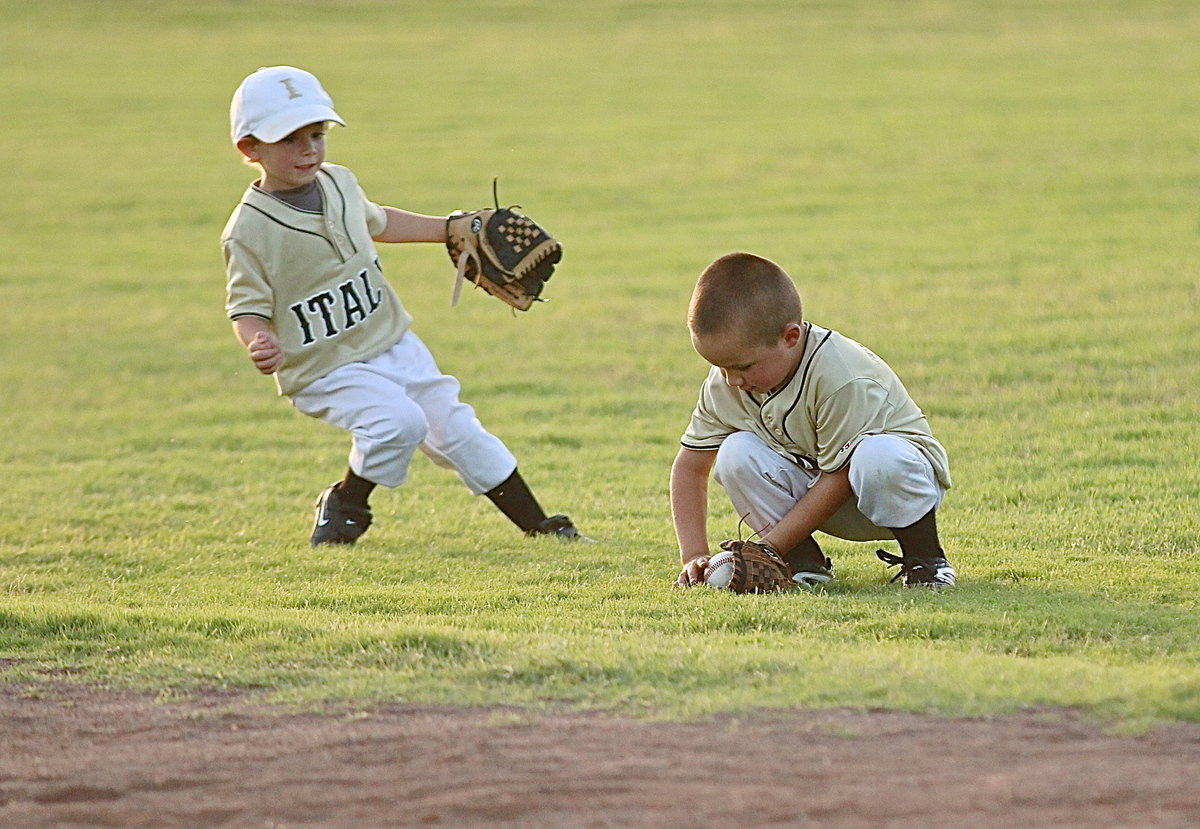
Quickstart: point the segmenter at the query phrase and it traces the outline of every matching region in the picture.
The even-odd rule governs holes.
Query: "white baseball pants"
[[[855,495],[818,529],[830,535],[852,541],[890,540],[894,537],[887,527],[909,527],[941,503],[945,494],[930,463],[915,445],[891,434],[865,437],[854,450],[849,463],[850,484]],[[762,534],[774,526],[800,501],[822,474],[775,452],[764,440],[750,432],[737,432],[725,439],[718,451],[714,467],[714,479],[725,488],[739,516],[744,516],[753,530]]]
[[[301,412],[352,433],[349,465],[356,475],[383,486],[396,487],[406,482],[412,457],[418,448],[437,465],[454,470],[474,495],[485,493],[506,480],[518,466],[515,457],[500,440],[485,430],[470,406],[459,401],[460,384],[455,378],[440,372],[430,351],[411,330],[389,350],[371,360],[344,365],[308,385],[292,396],[293,405]]]

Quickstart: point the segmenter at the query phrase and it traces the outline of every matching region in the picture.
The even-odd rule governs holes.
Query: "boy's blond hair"
[[[708,337],[738,331],[747,345],[773,345],[782,334],[784,326],[790,322],[803,322],[803,310],[801,298],[790,276],[775,262],[752,253],[736,252],[722,256],[709,265],[698,279],[689,306],[688,323],[693,336]]]

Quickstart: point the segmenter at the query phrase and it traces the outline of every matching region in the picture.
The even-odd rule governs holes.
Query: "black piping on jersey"
[[[787,420],[802,398],[807,375],[818,350],[832,337],[833,330],[827,330],[826,334],[817,344],[805,361],[794,401],[784,414],[781,423],[785,435],[789,440],[793,439],[787,429]],[[816,468],[814,460],[804,456],[793,456],[801,466]],[[685,448],[701,451],[715,451],[717,447],[701,446],[692,445],[681,441],[681,445]],[[760,409],[772,398],[781,393],[783,389],[769,395],[760,404],[755,400]],[[748,392],[742,392],[753,400],[755,398]]]
[[[343,262],[347,261],[338,248],[332,241],[322,234],[296,227],[281,220],[262,209],[248,202],[242,202],[246,206],[255,210],[265,217],[290,230],[318,237],[327,242],[334,251]],[[337,194],[341,203],[341,221],[342,227],[348,227],[346,218],[347,202],[344,194],[333,176],[327,170],[321,169],[318,172],[326,177],[332,188]],[[310,215],[323,215],[312,211],[305,211],[286,202],[281,202],[296,211]],[[347,233],[347,239],[356,255],[359,251],[351,234]]]
[[[360,253],[354,242],[352,234],[348,233],[348,228],[346,212],[347,208],[347,200],[332,174],[322,168],[318,172],[324,174],[338,195],[341,205],[341,226],[347,229],[347,238],[353,249],[355,254]]]
[[[793,440],[787,429],[787,420],[799,403],[803,395],[809,371],[818,351],[829,339],[832,335],[832,330],[827,330],[826,334],[816,345],[803,366],[800,381],[797,387],[795,399],[783,415],[781,425],[787,438]]]
[[[285,228],[301,233],[315,236],[327,242],[337,255],[345,261],[338,249],[331,240],[322,234],[300,228],[290,225],[275,217],[266,211],[248,202],[243,202],[244,206],[252,209],[274,222]]]

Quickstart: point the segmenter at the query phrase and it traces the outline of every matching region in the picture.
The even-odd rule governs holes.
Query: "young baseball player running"
[[[788,274],[776,262],[748,253],[733,253],[717,259],[699,277],[689,307],[689,326],[695,350],[712,365],[672,468],[670,487],[672,511],[683,568],[677,581],[681,587],[703,583],[709,556],[707,533],[708,478],[710,471],[762,543],[785,559],[799,584],[815,585],[832,579],[832,563],[812,536],[815,531],[854,541],[897,539],[902,556],[879,551],[880,559],[897,566],[904,585],[938,588],[955,585],[956,575],[939,542],[935,515],[951,482],[946,451],[932,435],[926,419],[894,372],[878,357],[859,343],[804,319],[800,295]]]
[[[404,482],[415,450],[420,449],[438,465],[453,469],[473,494],[484,494],[526,534],[580,538],[567,516],[547,516],[518,472],[516,459],[501,441],[483,428],[471,407],[459,401],[459,381],[439,371],[428,349],[411,329],[412,319],[383,275],[374,242],[447,242],[447,219],[378,205],[368,200],[348,168],[325,163],[327,126],[344,123],[316,76],[291,66],[275,66],[254,71],[238,87],[231,106],[232,140],[246,160],[259,168],[262,176],[248,187],[225,227],[221,239],[228,276],[226,309],[235,333],[259,372],[274,375],[279,390],[301,412],[350,432],[353,440],[345,477],[319,495],[311,545],[352,544],[372,523],[368,497],[377,484],[395,488]]]

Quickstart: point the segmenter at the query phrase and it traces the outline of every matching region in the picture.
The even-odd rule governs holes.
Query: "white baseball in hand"
[[[735,557],[732,551],[721,551],[710,558],[704,573],[704,580],[707,586],[716,589],[728,589],[733,578],[735,567]]]

